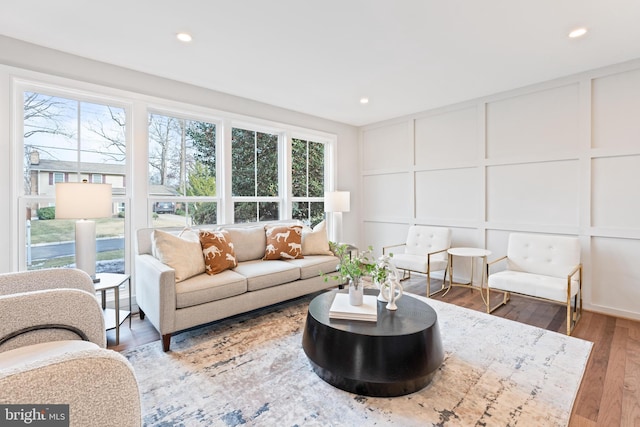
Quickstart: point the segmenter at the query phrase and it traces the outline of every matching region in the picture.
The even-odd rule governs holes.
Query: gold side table
[[[482,270],[481,281],[479,290],[482,298],[486,305],[485,297],[482,292],[485,282],[485,275],[486,271],[487,257],[491,255],[491,251],[480,248],[459,247],[457,248],[451,248],[447,250],[448,255],[448,259],[449,285],[442,296],[444,297],[450,290],[454,286],[458,286],[467,287],[471,289],[478,288],[473,286],[474,268],[475,258],[482,258],[483,263]],[[467,284],[455,283],[453,282],[453,256],[471,258],[471,271],[470,280]]]
[[[102,306],[104,312],[105,324],[105,330],[116,329],[116,345],[119,345],[119,339],[120,325],[129,317],[129,327],[131,327],[131,309],[132,305],[131,298],[131,284],[130,275],[117,273],[99,273],[95,275],[100,281],[94,284],[95,290],[101,292]],[[119,287],[126,282],[128,282],[129,306],[129,311],[120,310]],[[114,309],[110,309],[106,307],[106,291],[111,290],[112,288],[114,292]]]

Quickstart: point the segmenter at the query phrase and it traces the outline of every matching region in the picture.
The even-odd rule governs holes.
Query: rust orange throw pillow
[[[237,266],[237,262],[234,251],[232,242],[231,242],[227,231],[219,231],[199,230],[199,238],[205,262],[205,270],[207,274],[212,275],[219,273],[227,269],[233,268]]]
[[[296,226],[269,226],[265,227],[266,233],[266,247],[264,260],[291,259],[303,258],[301,241],[302,231],[302,226],[294,225]]]

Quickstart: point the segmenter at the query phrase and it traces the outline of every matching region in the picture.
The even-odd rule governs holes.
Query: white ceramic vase
[[[354,306],[358,306],[363,304],[363,285],[359,279],[353,280],[352,278],[349,282],[349,300],[350,304]]]
[[[375,280],[375,284],[377,288],[378,290],[379,288],[379,293],[377,299],[378,301],[387,303],[387,299],[384,297],[383,288],[387,286],[387,284],[386,280],[382,283],[378,282],[380,281]]]

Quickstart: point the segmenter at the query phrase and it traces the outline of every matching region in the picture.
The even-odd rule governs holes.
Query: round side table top
[[[480,248],[460,247],[455,248],[451,248],[447,250],[448,253],[455,256],[470,257],[485,257],[491,255],[491,251],[484,249]]]

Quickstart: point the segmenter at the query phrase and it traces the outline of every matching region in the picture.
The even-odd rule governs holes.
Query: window
[[[232,128],[232,195],[234,203],[234,223],[275,220],[280,219],[279,149],[279,135],[238,128]]]
[[[19,129],[21,134],[14,144],[23,157],[14,172],[12,186],[24,189],[12,203],[22,214],[16,215],[18,230],[16,266],[19,270],[74,265],[75,221],[55,219],[55,187],[57,183],[86,181],[111,184],[113,189],[113,216],[96,220],[98,245],[98,272],[124,272],[132,257],[128,250],[134,245],[126,240],[136,236],[130,230],[148,226],[158,227],[274,220],[282,218],[296,218],[313,225],[323,217],[323,192],[328,183],[334,136],[236,115],[230,116],[198,106],[191,107],[144,95],[106,88],[101,92],[89,92],[80,84],[70,89],[52,84],[15,80],[14,94],[22,103],[22,111],[17,111],[14,129]],[[144,147],[130,146],[131,122],[146,122],[148,133],[146,153],[138,157]],[[147,180],[147,193],[140,195],[127,184]],[[137,211],[147,207],[148,220]],[[290,139],[293,132],[299,139]],[[57,81],[53,76],[46,81]]]
[[[85,179],[91,182],[103,182],[103,178],[109,177],[114,194],[124,194],[124,180],[126,169],[126,116],[124,108],[105,103],[93,102],[31,91],[23,91],[23,134],[24,162],[23,174],[26,215],[25,258],[28,269],[34,269],[74,265],[75,221],[55,220],[55,184],[61,182],[79,182]],[[114,217],[95,220],[98,240],[97,272],[124,272],[124,212],[117,214],[119,209],[114,209]]]
[[[210,122],[191,120],[159,114],[151,113],[149,117],[149,194],[153,201],[153,226],[179,226],[199,224],[213,224],[217,223],[216,160],[216,125]]]
[[[325,184],[325,144],[321,143],[293,138],[292,143],[292,192],[293,200],[292,217],[303,221],[314,227],[324,218],[324,205],[323,201]]]

